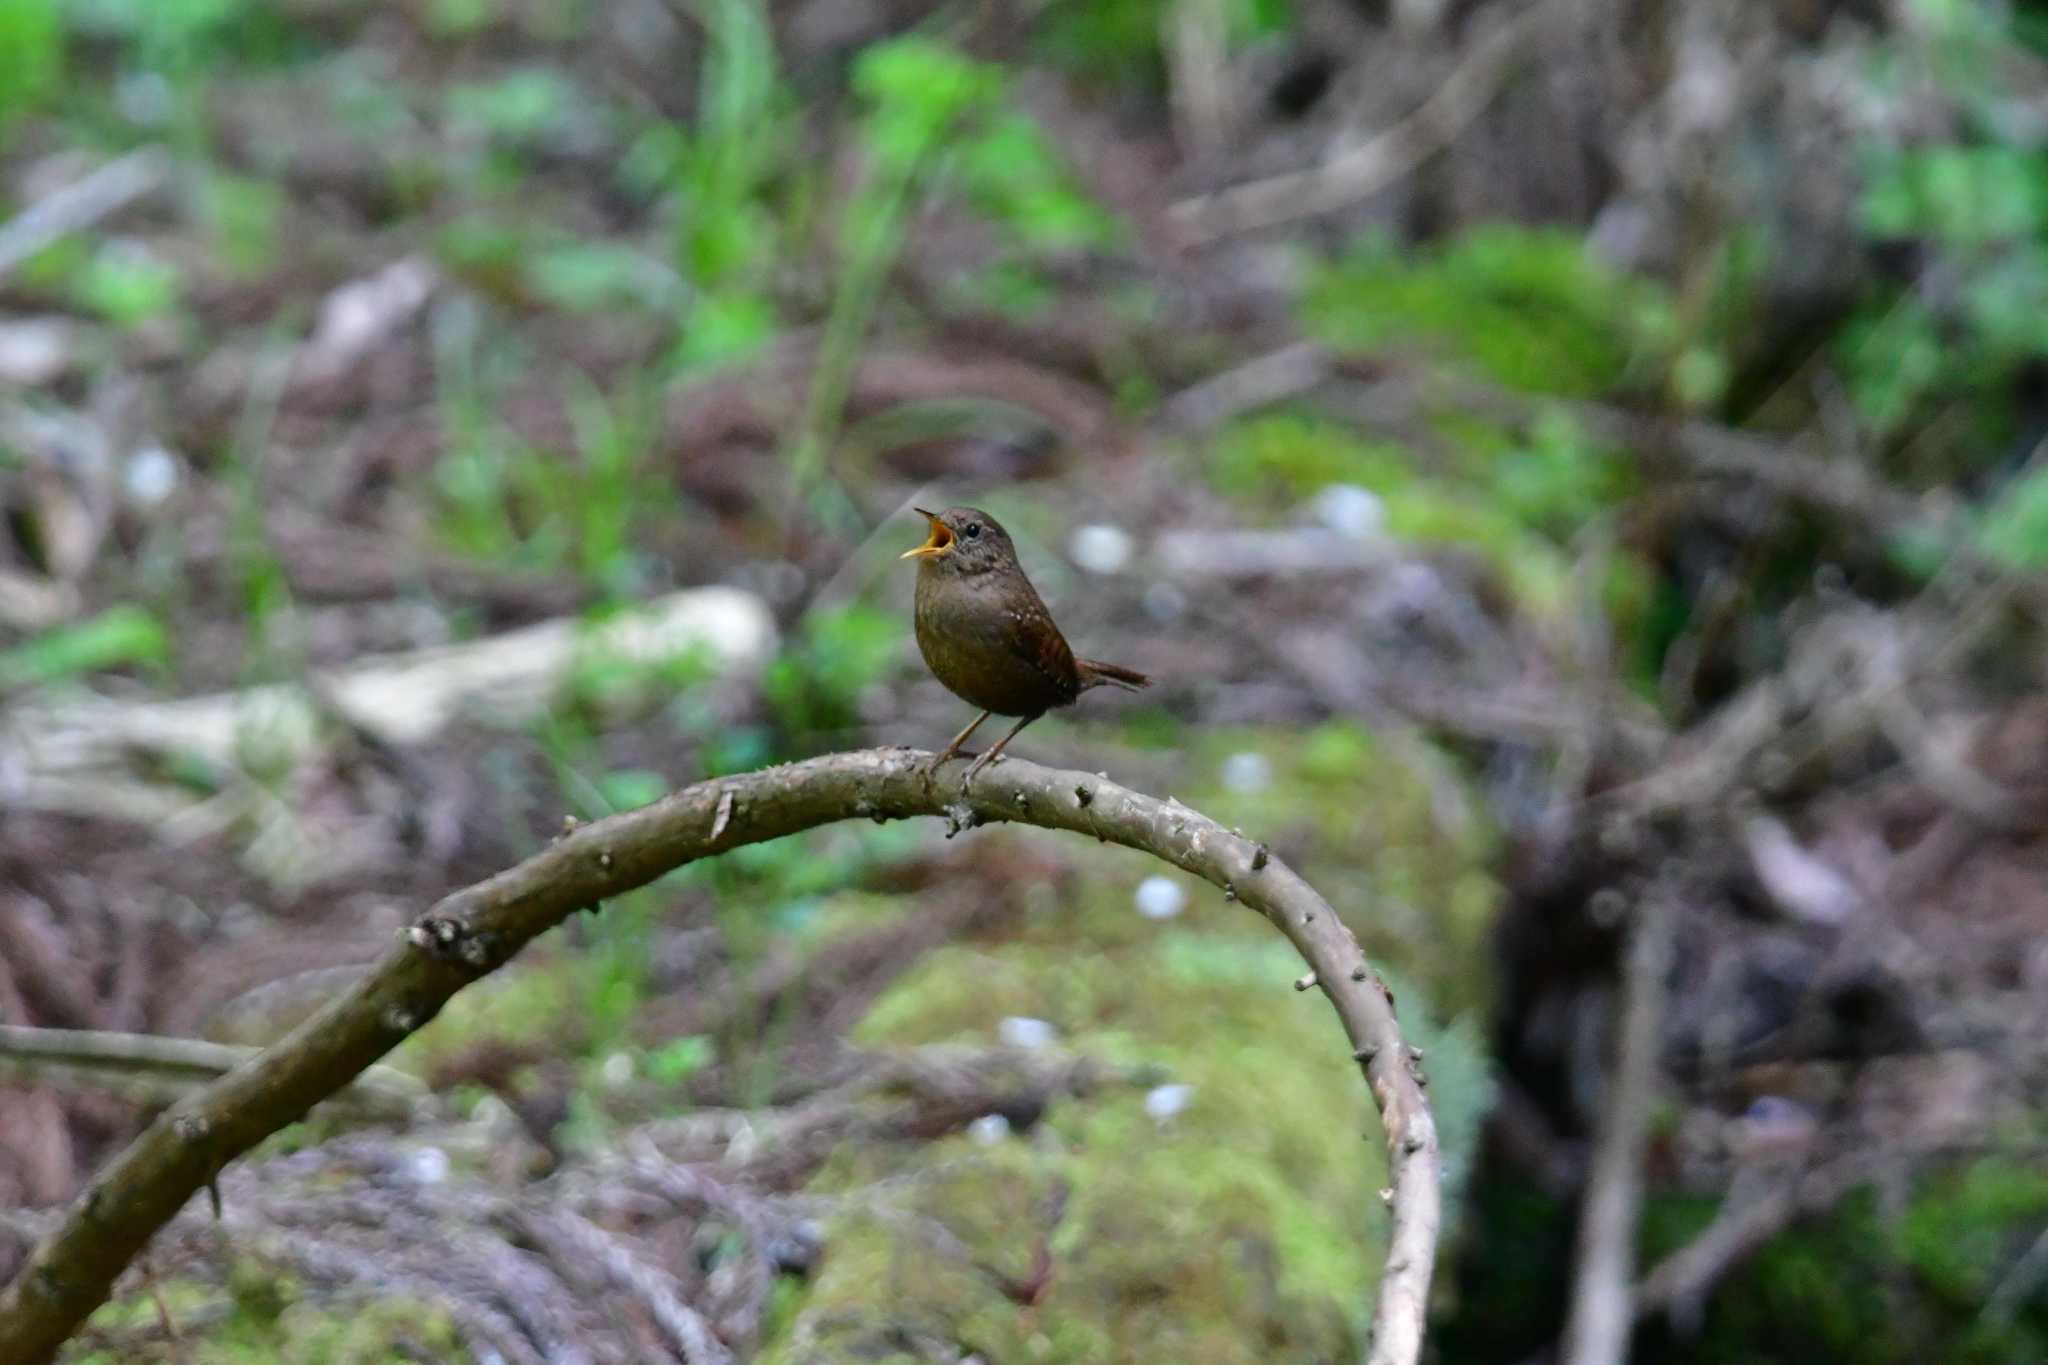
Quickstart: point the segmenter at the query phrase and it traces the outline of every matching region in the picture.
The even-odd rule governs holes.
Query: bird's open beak
[[[920,508],[913,508],[921,515],[925,516],[931,526],[930,537],[926,543],[903,553],[899,558],[903,559],[931,557],[946,552],[954,542],[953,533],[940,520],[936,514]]]

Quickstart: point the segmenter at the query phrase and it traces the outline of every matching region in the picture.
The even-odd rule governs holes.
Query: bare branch
[[[1476,40],[1469,55],[1447,74],[1434,93],[1405,118],[1358,145],[1340,151],[1322,166],[1241,184],[1182,201],[1171,210],[1173,224],[1185,244],[1198,245],[1355,204],[1409,174],[1446,147],[1489,106],[1547,25],[1574,7],[1565,0],[1538,0],[1537,4]]]
[[[179,1098],[199,1085],[227,1073],[258,1054],[254,1047],[148,1034],[0,1025],[0,1080],[112,1090],[144,1096]],[[426,1094],[424,1085],[405,1072],[382,1066],[368,1068],[348,1088],[365,1106],[380,1112],[405,1113]]]
[[[1669,903],[1670,887],[1653,887],[1640,903],[1623,968],[1619,1030],[1610,1096],[1601,1108],[1579,1229],[1572,1303],[1559,1358],[1561,1365],[1616,1365],[1625,1360],[1633,1317],[1630,1300],[1642,1187],[1642,1156],[1654,1097],[1666,972],[1670,953],[1673,909]]]
[[[840,820],[943,816],[951,834],[987,823],[1011,822],[1072,831],[1144,851],[1208,880],[1270,921],[1294,944],[1339,1015],[1382,1117],[1389,1157],[1391,1222],[1367,1365],[1414,1365],[1420,1353],[1440,1215],[1438,1142],[1416,1053],[1402,1039],[1389,997],[1348,928],[1305,881],[1260,845],[1183,806],[1137,793],[1097,776],[1009,760],[985,770],[963,791],[949,773],[934,781],[919,750],[866,750],[700,783],[644,808],[576,829],[521,864],[443,899],[359,982],[282,1040],[164,1114],[99,1173],[0,1296],[0,1359],[27,1365],[50,1361],[154,1234],[230,1161],[301,1115],[429,1021],[460,988],[503,965],[527,942],[564,919],[696,859]]]
[[[58,239],[96,223],[156,189],[168,178],[172,163],[160,147],[144,147],[123,156],[47,196],[0,226],[0,279]]]

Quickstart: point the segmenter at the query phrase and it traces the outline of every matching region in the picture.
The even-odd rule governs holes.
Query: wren
[[[946,688],[981,711],[933,760],[932,770],[952,757],[991,714],[1019,718],[1005,736],[974,760],[963,777],[962,786],[999,755],[1024,727],[1050,710],[1068,705],[1091,688],[1110,683],[1133,691],[1150,685],[1150,678],[1135,670],[1076,656],[1021,566],[1013,542],[1002,526],[986,513],[970,507],[954,507],[936,513],[917,508],[931,527],[928,542],[900,556],[918,561],[914,619],[916,640],[929,669]]]

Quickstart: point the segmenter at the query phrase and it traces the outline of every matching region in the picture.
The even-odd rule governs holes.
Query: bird
[[[947,689],[981,711],[931,762],[929,773],[953,757],[991,714],[1019,718],[1005,736],[974,760],[961,779],[963,788],[981,768],[994,761],[1023,728],[1050,710],[1071,704],[1085,691],[1107,684],[1134,691],[1150,686],[1151,678],[1133,669],[1076,656],[1022,567],[1011,537],[991,515],[972,507],[958,506],[935,512],[914,508],[930,524],[928,541],[898,557],[918,561],[914,614],[916,640],[928,668]]]

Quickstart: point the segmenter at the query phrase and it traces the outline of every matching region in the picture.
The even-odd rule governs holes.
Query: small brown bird
[[[971,507],[955,507],[936,513],[917,508],[931,526],[928,542],[899,556],[920,561],[915,596],[915,633],[923,657],[934,675],[952,692],[983,711],[933,760],[933,770],[953,756],[990,714],[1019,717],[1016,725],[968,767],[963,786],[1028,724],[1051,709],[1071,704],[1083,691],[1108,683],[1134,690],[1149,686],[1150,678],[1131,669],[1076,657],[1022,568],[1009,535],[990,515]]]

